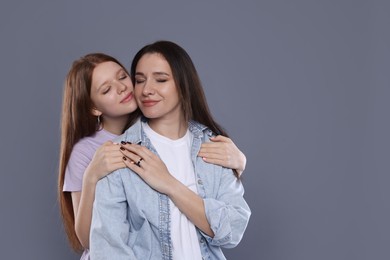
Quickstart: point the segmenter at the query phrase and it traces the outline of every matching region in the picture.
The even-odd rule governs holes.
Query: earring
[[[101,123],[100,119],[100,115],[98,116],[97,117],[97,123],[98,127],[99,127]]]

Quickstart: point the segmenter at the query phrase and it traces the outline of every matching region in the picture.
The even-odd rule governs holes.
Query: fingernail
[[[125,143],[129,144],[133,144],[131,142],[128,141]]]
[[[124,147],[120,147],[120,150],[124,151],[126,149]]]
[[[128,159],[124,156],[123,155],[123,160],[127,161],[126,160]]]
[[[127,143],[125,141],[121,141],[121,144],[125,145]]]

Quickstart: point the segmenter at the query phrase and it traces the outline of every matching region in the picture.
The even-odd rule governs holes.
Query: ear
[[[92,115],[97,116],[101,116],[102,114],[102,112],[96,108],[92,108],[91,111]]]

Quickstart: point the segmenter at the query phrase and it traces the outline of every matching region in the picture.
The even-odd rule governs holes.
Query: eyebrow
[[[161,75],[165,76],[169,76],[169,74],[164,72],[154,72],[153,75],[159,75],[157,76]]]
[[[117,76],[121,73],[123,72],[127,74],[127,72],[122,68],[121,68],[114,74]],[[99,91],[100,88],[105,85],[110,81],[107,80],[105,81],[101,84],[98,86],[97,90]]]
[[[107,79],[106,81],[105,81],[97,87],[97,91],[99,91],[102,87],[108,83]]]
[[[164,72],[154,72],[151,74],[159,76],[160,75],[166,76],[170,76],[168,73]],[[145,76],[144,73],[140,72],[136,72],[135,75]]]

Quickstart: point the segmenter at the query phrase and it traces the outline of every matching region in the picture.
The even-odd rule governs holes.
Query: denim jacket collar
[[[147,146],[146,144],[149,144],[149,140],[144,133],[142,127],[142,122],[146,122],[149,120],[143,116],[136,121],[132,127],[125,131],[124,136],[125,134],[125,140],[135,144],[144,144]],[[205,126],[201,124],[194,121],[190,120],[188,126],[189,131],[192,133],[195,138],[201,138],[203,135],[205,131],[208,136],[212,136],[213,134],[211,130],[210,130]]]

